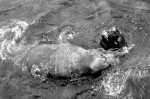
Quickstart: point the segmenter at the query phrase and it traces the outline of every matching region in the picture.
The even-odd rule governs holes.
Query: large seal
[[[78,46],[72,45],[66,41],[66,40],[74,37],[74,34],[67,34],[67,36],[64,30],[60,35],[58,39],[59,39],[59,44],[57,45],[43,45],[39,46],[35,49],[32,51],[30,51],[28,59],[29,59],[32,65],[31,70],[31,74],[35,77],[40,77],[46,74],[51,74],[49,75],[60,77],[60,76],[65,77],[78,77],[85,73],[86,72],[90,73],[94,73],[105,67],[109,66],[111,64],[118,64],[120,61],[118,57],[115,56],[120,55],[122,55],[128,53],[128,51],[134,46],[128,47],[124,47],[122,51],[120,52],[115,51],[117,52],[106,51],[102,49],[93,49],[87,50]],[[38,55],[37,53],[38,51]]]

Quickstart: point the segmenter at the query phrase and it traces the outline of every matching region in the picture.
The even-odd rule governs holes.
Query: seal
[[[113,65],[119,64],[120,60],[119,61],[119,57],[115,57],[118,55],[122,55],[128,53],[128,51],[133,48],[129,48],[127,47],[125,48],[121,52],[115,51],[117,52],[106,51],[101,48],[97,49],[91,49],[87,50],[78,46],[72,45],[66,41],[68,40],[66,39],[71,39],[73,38],[75,34],[68,34],[68,31],[67,34],[67,36],[64,30],[60,35],[58,39],[59,40],[59,44],[57,45],[43,45],[39,46],[35,49],[32,50],[34,51],[30,51],[28,59],[32,65],[31,70],[31,74],[35,77],[40,77],[45,78],[47,74],[51,75],[52,78],[52,76],[59,77],[79,77],[83,74],[88,72],[90,74],[95,73],[104,68],[105,68],[111,64],[111,65],[115,64]],[[37,53],[38,51],[38,55]]]

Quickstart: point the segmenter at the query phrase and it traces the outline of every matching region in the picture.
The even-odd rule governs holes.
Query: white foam
[[[121,93],[125,87],[127,78],[129,77],[132,70],[128,70],[127,72],[123,73],[119,72],[119,71],[115,73],[112,73],[108,74],[106,78],[102,81],[102,85],[104,86],[104,89],[106,93],[106,95],[114,96],[118,96],[120,93],[121,95]]]
[[[29,26],[27,22],[18,20],[13,20],[10,24],[6,26],[2,26],[0,29],[0,35],[1,43],[1,47],[0,51],[1,57],[2,59],[6,59],[6,55],[7,53],[11,53],[21,50],[22,47],[21,46],[17,46],[15,42],[16,39],[24,35],[22,34],[25,33],[25,32],[28,27]],[[8,40],[7,39],[9,35],[8,34],[9,32],[11,36],[11,33],[14,33],[15,34],[13,38]],[[7,56],[8,58],[8,55]]]

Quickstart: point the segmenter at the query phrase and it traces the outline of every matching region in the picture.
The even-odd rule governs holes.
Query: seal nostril
[[[109,50],[110,49],[115,50],[123,48],[125,46],[127,46],[127,44],[125,40],[125,36],[124,38],[123,34],[121,34],[119,30],[117,28],[113,27],[112,28],[114,29],[109,29],[109,30],[104,32],[103,34],[102,32],[102,38],[100,42],[101,47],[105,49],[105,50]]]

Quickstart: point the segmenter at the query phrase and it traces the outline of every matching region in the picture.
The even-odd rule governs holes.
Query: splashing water
[[[118,96],[120,93],[121,95],[121,93],[125,87],[127,78],[128,78],[131,72],[131,70],[126,71],[128,72],[120,73],[118,70],[116,73],[112,73],[108,74],[106,78],[102,81],[102,85],[104,86],[104,89],[106,93],[106,95],[113,96]]]
[[[27,22],[18,20],[13,20],[13,25],[12,23],[6,26],[1,27],[0,31],[1,45],[0,54],[2,59],[10,58],[11,57],[7,54],[13,54],[20,53],[20,51],[22,51],[24,47],[22,47],[24,46],[20,44],[19,47],[17,44],[16,46],[15,40],[24,35],[22,34],[25,33],[25,32],[28,27],[29,26]]]

